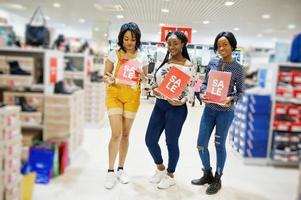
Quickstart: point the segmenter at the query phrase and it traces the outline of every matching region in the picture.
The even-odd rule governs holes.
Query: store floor
[[[110,134],[109,124],[107,120],[101,130],[93,129],[86,129],[85,138],[83,145],[73,157],[71,167],[63,176],[53,179],[49,185],[36,185],[34,192],[34,200],[126,200],[159,200],[163,199],[174,200],[282,200],[294,200],[297,192],[297,180],[299,175],[297,169],[291,169],[260,166],[251,166],[243,164],[241,158],[228,147],[228,157],[222,179],[223,183],[223,188],[219,193],[213,196],[209,196],[205,194],[206,186],[194,186],[189,183],[191,179],[200,177],[201,173],[201,163],[196,148],[196,144],[199,122],[203,107],[198,106],[193,108],[189,107],[189,114],[185,123],[182,134],[180,138],[180,157],[175,175],[177,181],[176,185],[166,190],[158,190],[155,185],[148,182],[148,178],[153,174],[155,168],[150,155],[145,145],[144,138],[148,120],[154,105],[144,100],[141,105],[139,112],[133,126],[130,139],[130,147],[125,168],[131,178],[131,183],[124,185],[118,183],[114,189],[110,190],[106,190],[103,186],[105,175],[108,165],[107,147]],[[164,134],[160,141],[163,155],[166,159],[166,148]],[[212,140],[210,143],[210,150],[212,153],[212,166],[214,166],[215,152]]]

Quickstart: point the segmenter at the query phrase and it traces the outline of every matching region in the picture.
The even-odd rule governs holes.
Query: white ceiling
[[[254,41],[259,40],[263,41],[270,40],[291,40],[294,34],[301,31],[301,0],[232,0],[236,3],[232,6],[224,6],[225,0],[83,0],[79,1],[71,0],[0,0],[0,8],[10,11],[23,16],[29,18],[37,6],[41,6],[45,14],[51,18],[48,23],[63,23],[70,27],[74,27],[80,29],[91,29],[91,27],[99,27],[98,35],[103,37],[104,33],[109,31],[112,38],[116,38],[117,33],[122,23],[132,21],[136,22],[141,28],[145,40],[159,40],[160,23],[173,26],[190,27],[197,31],[192,37],[193,43],[202,43],[202,39],[214,38],[217,33],[221,31],[233,31],[238,38],[252,39]],[[102,5],[120,5],[124,11],[98,11],[94,6],[95,3]],[[21,10],[10,8],[10,3],[21,4],[26,8]],[[53,2],[57,2],[61,4],[60,8],[53,8]],[[272,17],[269,19],[262,19],[262,14],[268,14]],[[78,22],[79,18],[84,18],[87,23],[81,24]],[[162,8],[170,9],[168,13],[161,13]],[[293,24],[297,27],[293,29],[287,28],[289,24]],[[116,19],[117,14],[124,15],[123,19]],[[206,25],[202,23],[205,19],[211,22]],[[235,26],[239,28],[239,31],[234,31]],[[259,33],[263,37],[257,37]]]

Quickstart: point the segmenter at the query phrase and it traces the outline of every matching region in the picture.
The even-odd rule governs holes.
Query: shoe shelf
[[[272,104],[269,139],[269,162],[271,165],[278,166],[297,167],[299,165],[301,148],[301,64],[291,63],[282,63],[275,67],[275,79],[273,85]]]
[[[84,80],[85,78],[85,73],[83,72],[76,72],[68,71],[64,71],[64,78],[67,79],[73,79]]]

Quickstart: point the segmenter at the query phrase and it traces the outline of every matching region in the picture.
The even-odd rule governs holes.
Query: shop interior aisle
[[[210,200],[288,200],[296,198],[297,190],[297,178],[299,173],[297,169],[268,167],[266,166],[254,166],[244,165],[240,157],[235,154],[230,146],[228,148],[228,159],[226,163],[223,179],[223,188],[219,193],[213,196],[209,196],[205,194],[206,187],[197,187],[190,184],[190,180],[201,175],[201,163],[196,148],[196,141],[199,122],[203,107],[197,106],[189,109],[189,114],[185,123],[180,140],[181,155],[175,175],[177,181],[177,185],[167,190],[158,190],[155,185],[148,182],[148,178],[154,173],[154,166],[150,156],[145,145],[144,138],[146,128],[153,106],[150,102],[143,101],[133,126],[130,138],[130,147],[125,168],[131,177],[131,183],[126,185],[118,183],[113,190],[106,190],[103,185],[107,167],[107,148],[110,132],[109,124],[107,120],[100,130],[94,129],[86,129],[84,142],[72,160],[72,164],[65,175],[53,179],[49,185],[36,185],[34,192],[34,200],[80,200],[84,199],[91,200],[150,200],[154,199],[159,200],[198,200],[196,199]],[[166,157],[166,153],[165,138],[162,136],[160,143],[164,157]],[[213,141],[210,141],[210,151],[215,151]],[[213,164],[215,158],[211,158]]]

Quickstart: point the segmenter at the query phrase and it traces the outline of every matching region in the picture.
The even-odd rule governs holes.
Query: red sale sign
[[[177,67],[173,66],[166,75],[163,80],[159,86],[156,91],[158,92],[167,98],[170,99],[178,98],[184,90],[187,85],[191,79],[191,77],[187,74],[179,69]]]
[[[213,103],[222,104],[224,103],[227,97],[230,83],[232,73],[228,72],[217,71],[214,70],[209,72],[209,76],[207,88],[205,97],[208,101],[209,102]]]
[[[139,62],[135,60],[130,60],[128,61],[122,62],[116,77],[117,84],[118,83],[129,85],[137,85],[139,81],[139,72],[142,67],[142,63]]]
[[[50,78],[49,76],[50,83],[56,83],[57,77],[57,58],[55,57],[51,57],[49,61],[50,63],[49,62],[50,66],[49,64],[50,68],[50,72],[49,74]]]
[[[188,39],[188,43],[191,43],[192,33],[192,28],[176,27],[168,27],[162,26],[161,29],[161,42],[165,42],[166,34],[167,36],[168,32],[180,31],[184,33],[187,37]]]

